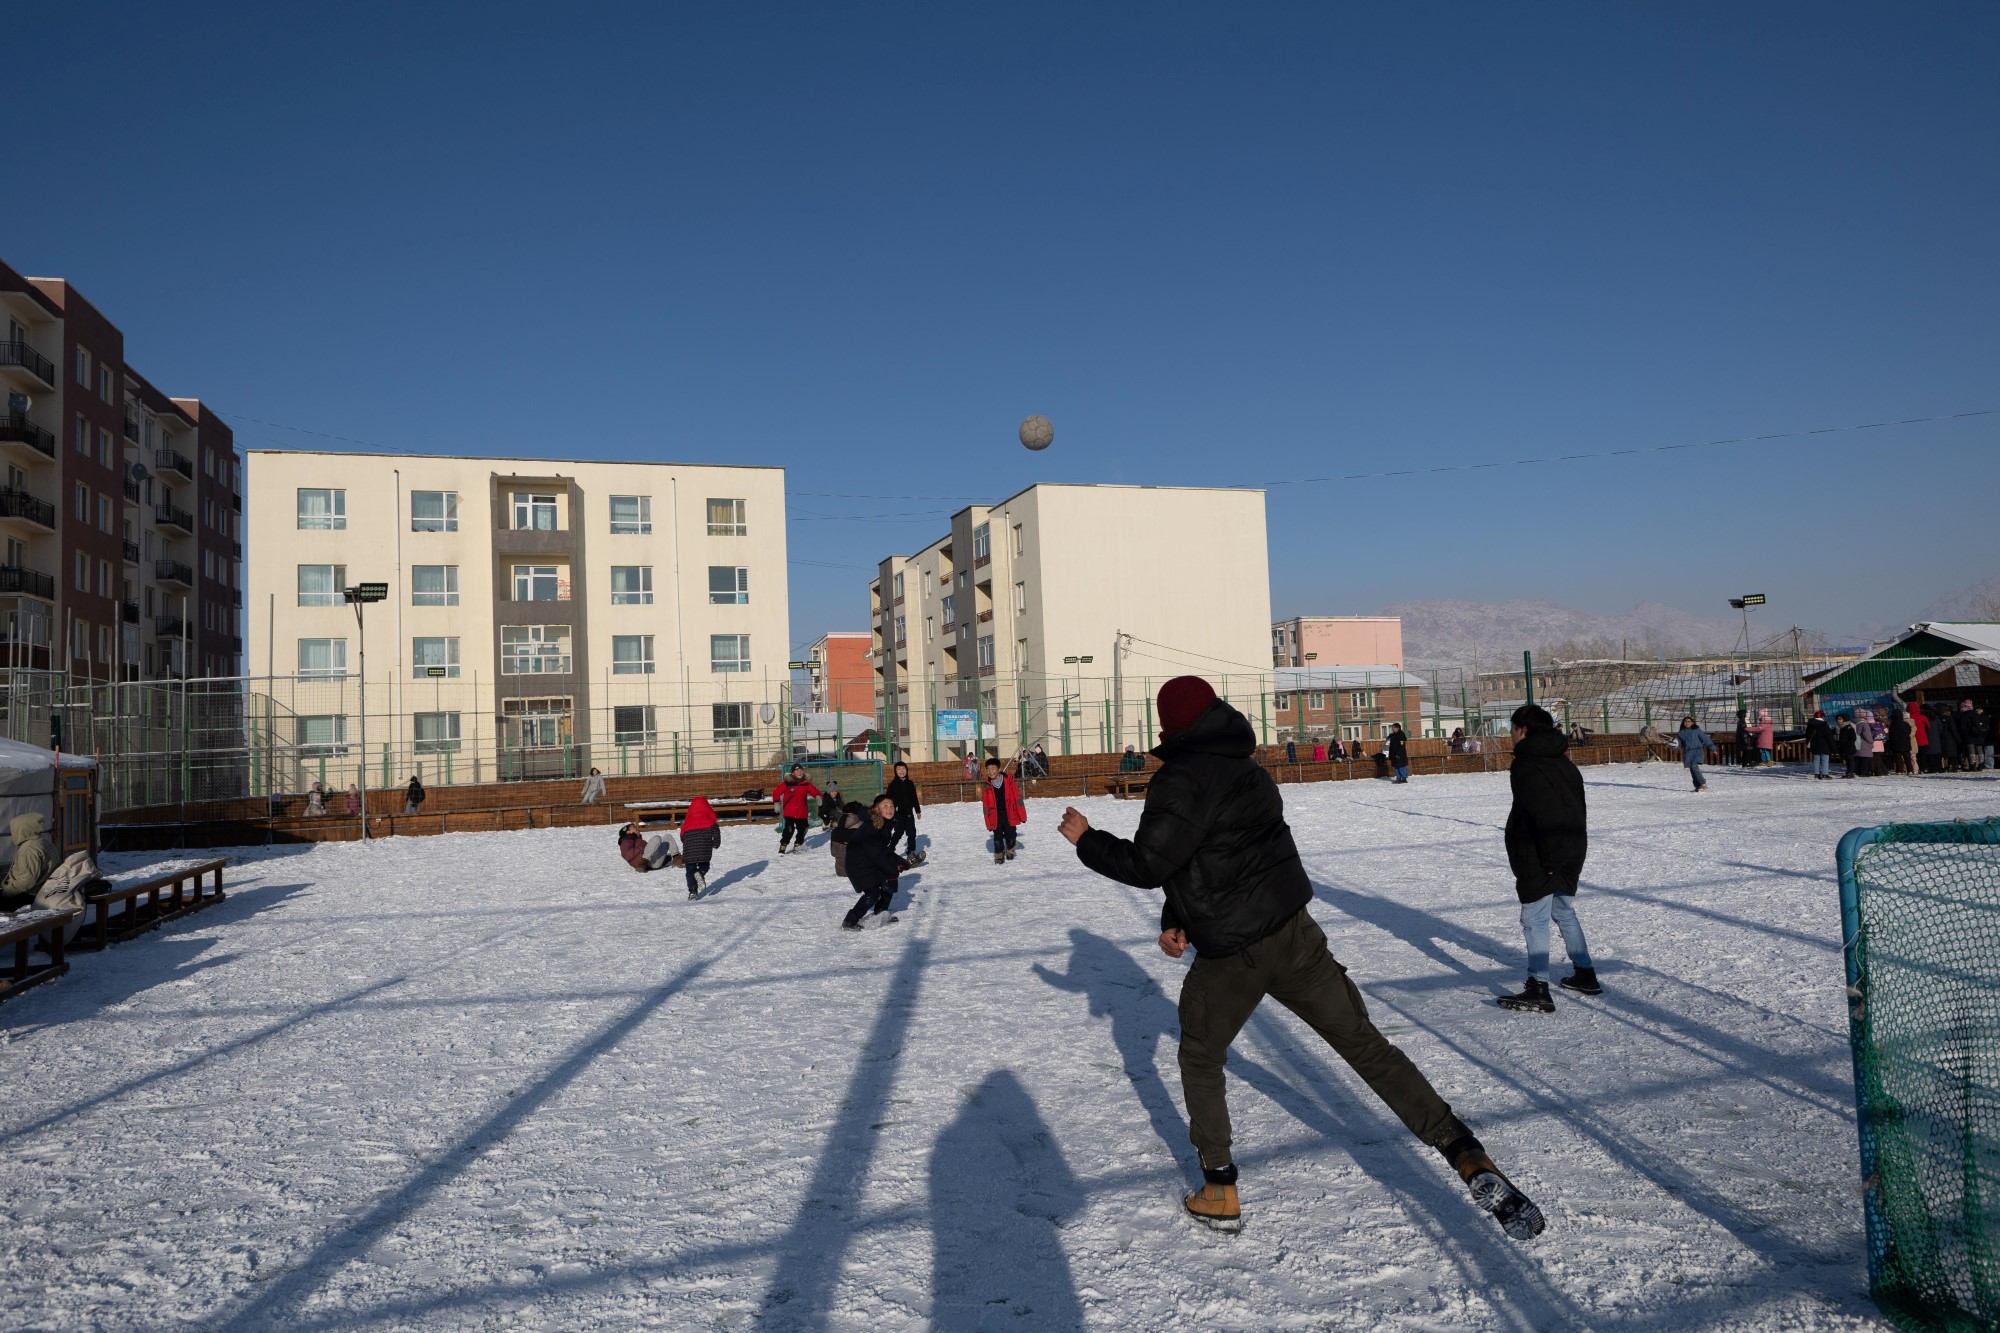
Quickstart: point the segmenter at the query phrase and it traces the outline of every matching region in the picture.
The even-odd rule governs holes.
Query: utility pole
[[[362,583],[343,590],[344,599],[354,607],[358,630],[359,684],[359,756],[357,785],[360,796],[361,839],[368,840],[365,645],[365,622],[362,609],[365,604],[386,600],[389,586],[385,583]]]
[[[1122,664],[1125,643],[1129,637],[1121,630],[1114,630],[1113,677],[1113,700],[1114,718],[1112,748],[1114,752],[1122,750],[1123,742],[1123,716],[1124,698]]]

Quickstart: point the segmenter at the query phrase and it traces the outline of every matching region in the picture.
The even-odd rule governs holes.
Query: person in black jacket
[[[889,827],[889,840],[892,851],[899,839],[907,838],[908,859],[913,863],[920,861],[917,850],[917,821],[921,818],[922,810],[919,792],[911,778],[908,763],[898,761],[894,766],[892,779],[884,792],[895,804],[895,815]]]
[[[406,797],[405,814],[416,814],[428,795],[418,777],[412,776],[406,789]]]
[[[1229,1045],[1267,994],[1300,1016],[1339,1054],[1419,1139],[1439,1151],[1466,1181],[1478,1206],[1496,1216],[1512,1237],[1530,1239],[1544,1226],[1540,1210],[1500,1174],[1477,1139],[1404,1054],[1372,1025],[1361,995],[1328,948],[1325,935],[1306,909],[1314,891],[1286,823],[1279,787],[1254,758],[1257,740],[1248,720],[1196,676],[1170,680],[1157,696],[1162,737],[1138,830],[1130,841],[1093,828],[1078,810],[1068,809],[1059,828],[1086,867],[1129,886],[1166,891],[1158,947],[1176,959],[1192,944],[1197,956],[1181,988],[1179,1060],[1193,1143],[1200,1155],[1205,1185],[1183,1201],[1187,1211],[1208,1225],[1229,1230],[1241,1226],[1223,1069]]]
[[[885,913],[897,890],[899,873],[909,868],[909,863],[894,855],[892,826],[896,812],[896,803],[885,792],[872,803],[868,819],[848,837],[844,856],[845,868],[850,884],[860,897],[842,921],[842,929],[861,930],[864,916]],[[893,924],[899,918],[889,915],[886,923]]]
[[[1522,992],[1498,999],[1501,1007],[1517,1011],[1554,1012],[1548,984],[1550,919],[1561,933],[1574,972],[1560,983],[1563,988],[1591,996],[1602,993],[1573,904],[1587,850],[1586,792],[1579,772],[1566,753],[1568,743],[1550,713],[1530,703],[1515,710],[1511,718],[1514,749],[1509,774],[1513,800],[1503,839],[1515,879],[1528,955],[1528,981]]]
[[[1403,784],[1408,782],[1408,765],[1407,738],[1400,723],[1392,723],[1386,744],[1386,751],[1389,764],[1394,771],[1394,783]]]
[[[1818,780],[1831,780],[1830,765],[1836,742],[1833,730],[1826,720],[1823,710],[1817,710],[1807,725],[1805,737],[1812,762],[1813,776]]]

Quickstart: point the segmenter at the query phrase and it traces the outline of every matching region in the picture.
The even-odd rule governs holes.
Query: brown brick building
[[[15,668],[68,670],[76,682],[240,675],[242,469],[230,429],[198,400],[165,396],[126,362],[123,334],[66,280],[25,277],[0,262],[0,460],[7,470],[0,491],[0,662]]]

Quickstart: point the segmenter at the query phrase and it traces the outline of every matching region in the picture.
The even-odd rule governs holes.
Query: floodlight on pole
[[[356,584],[343,590],[344,600],[353,606],[357,618],[359,669],[359,756],[357,786],[360,797],[361,838],[365,841],[368,837],[365,647],[365,623],[362,608],[365,604],[384,601],[388,595],[388,584],[381,582]]]

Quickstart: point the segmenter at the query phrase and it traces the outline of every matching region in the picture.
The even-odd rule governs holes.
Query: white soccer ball
[[[1045,417],[1040,415],[1031,415],[1021,423],[1019,431],[1020,442],[1028,449],[1038,451],[1046,448],[1052,443],[1054,435],[1052,423]]]

